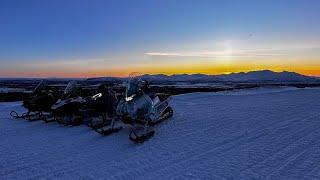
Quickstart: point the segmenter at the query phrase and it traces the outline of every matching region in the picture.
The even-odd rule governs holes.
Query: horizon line
[[[261,69],[263,70],[251,70],[247,71],[231,72],[222,73],[218,74],[198,73],[147,73],[141,74],[141,76],[146,75],[164,75],[168,76],[179,75],[205,75],[212,76],[227,75],[232,74],[247,73],[254,72],[269,71],[277,73],[286,72],[296,73],[301,75],[311,77],[320,78],[320,75],[311,75],[300,73],[299,72],[286,70],[278,71],[266,69]],[[114,76],[110,75],[112,76],[98,76],[78,77],[70,77],[67,76],[63,77],[46,77],[34,76],[29,77],[13,76],[0,76],[0,79],[81,79],[100,78],[108,78],[106,77],[115,78],[125,78],[129,77],[129,75],[125,76]]]

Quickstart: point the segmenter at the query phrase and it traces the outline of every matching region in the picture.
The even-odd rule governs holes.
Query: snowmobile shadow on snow
[[[121,99],[118,104],[116,117],[113,118],[111,124],[97,130],[100,134],[108,135],[120,131],[125,125],[130,127],[129,139],[136,143],[142,143],[147,140],[151,138],[155,133],[154,129],[156,125],[169,118],[173,115],[173,110],[169,105],[169,101],[171,100],[170,96],[163,94],[149,94],[144,92],[148,91],[149,84],[145,81],[143,81],[138,77],[131,77],[127,85],[125,96],[125,98]]]

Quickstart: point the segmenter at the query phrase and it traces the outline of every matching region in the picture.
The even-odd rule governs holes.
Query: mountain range
[[[141,79],[146,80],[152,82],[194,82],[198,83],[213,82],[278,82],[320,82],[320,79],[315,77],[307,76],[298,73],[285,71],[281,72],[276,72],[268,70],[263,70],[261,71],[255,71],[235,73],[218,75],[196,74],[177,74],[171,75],[157,74],[153,75],[147,74],[140,76]],[[126,78],[102,77],[98,78],[92,78],[86,79],[89,81],[122,81],[128,79]]]

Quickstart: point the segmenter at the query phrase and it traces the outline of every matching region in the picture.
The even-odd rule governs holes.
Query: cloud
[[[216,49],[213,51],[202,51],[201,48],[196,50],[180,51],[182,52],[176,51],[171,51],[163,52],[159,51],[149,52],[143,53],[148,56],[152,56],[179,57],[190,57],[211,58],[252,58],[259,57],[282,56],[290,56],[298,54],[296,53],[303,54],[307,54],[311,51],[316,52],[315,50],[320,48],[320,42],[312,42],[308,43],[302,42],[291,42],[293,43],[285,42],[276,42],[272,43],[258,42],[252,42],[249,44],[245,42],[239,41],[233,41],[229,42],[224,42],[219,45],[215,45],[214,47],[209,47],[203,46],[202,49],[205,48]]]
[[[155,52],[151,52],[149,53],[145,53],[146,55],[153,56],[179,56],[182,54],[178,53],[167,53]]]
[[[225,51],[208,51],[188,52],[149,52],[145,53],[145,55],[150,56],[157,56],[176,57],[192,57],[211,58],[230,58],[245,57],[247,58],[252,57],[256,57],[275,56],[280,56],[285,55],[285,54],[277,52],[273,52],[262,50],[243,50],[237,51],[227,50]]]

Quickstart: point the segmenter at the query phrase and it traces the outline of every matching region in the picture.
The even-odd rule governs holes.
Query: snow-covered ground
[[[20,92],[24,92],[25,90],[26,89],[18,88],[14,88],[0,87],[0,93],[5,93]]]
[[[290,89],[278,91],[272,90],[258,89],[253,93],[246,93],[247,89],[233,93],[199,93],[180,95],[173,98],[172,105],[175,111],[174,117],[159,127],[154,137],[141,145],[136,145],[128,140],[128,134],[126,130],[107,137],[102,136],[84,126],[76,127],[66,127],[54,123],[30,122],[8,118],[11,109],[22,109],[19,103],[0,103],[0,179],[38,179],[42,178],[51,179],[320,179],[320,89]]]

